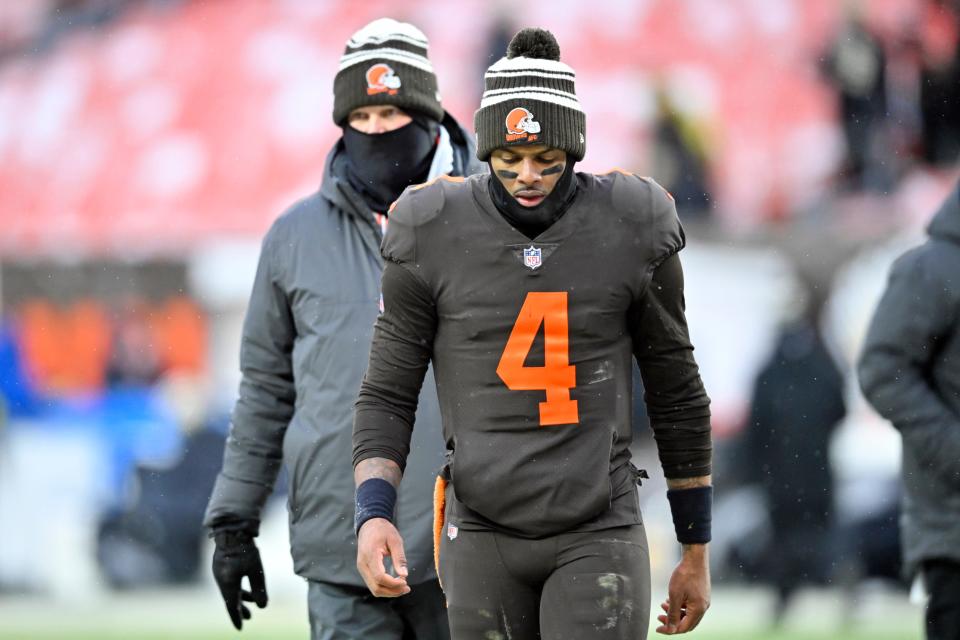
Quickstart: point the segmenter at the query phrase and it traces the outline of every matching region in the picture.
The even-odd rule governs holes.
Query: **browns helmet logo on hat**
[[[507,142],[513,142],[519,140],[535,141],[539,137],[535,134],[541,133],[541,124],[534,119],[534,115],[527,109],[522,107],[516,107],[510,111],[506,117],[505,121],[507,132],[505,138]]]
[[[390,95],[396,95],[401,85],[401,80],[390,66],[384,63],[377,63],[369,68],[366,73],[366,78],[368,86],[367,91],[367,95],[374,95],[382,93],[387,93]]]

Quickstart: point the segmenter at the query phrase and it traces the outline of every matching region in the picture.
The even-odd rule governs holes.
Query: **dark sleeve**
[[[830,353],[821,341],[825,365],[829,365],[829,369],[822,374],[822,381],[824,385],[824,415],[828,422],[830,431],[834,431],[847,414],[844,377],[835,365]]]
[[[694,357],[686,323],[682,268],[678,255],[674,253],[668,257],[654,270],[651,281],[642,298],[635,302],[629,313],[629,323],[635,356],[639,366],[645,389],[644,397],[665,475],[668,479],[706,476],[711,473],[712,448],[709,403]]]
[[[408,265],[387,261],[382,279],[384,309],[377,321],[371,348],[369,364],[356,404],[353,439],[353,465],[367,458],[379,457],[395,461],[403,470],[406,463],[419,395],[431,356],[437,321],[435,304],[428,286]]]
[[[960,481],[960,417],[949,408],[931,385],[927,374],[933,357],[956,326],[957,312],[945,292],[946,288],[929,256],[916,251],[899,259],[892,269],[888,285],[873,316],[858,365],[859,382],[865,396],[874,408],[901,432],[904,445],[912,450],[920,463],[946,482],[955,485]]]
[[[204,525],[215,528],[235,526],[239,522],[258,522],[263,505],[272,492],[282,462],[282,445],[286,429],[293,415],[296,397],[292,364],[292,351],[296,333],[292,312],[280,277],[278,229],[274,226],[264,239],[253,288],[242,331],[240,365],[242,375],[238,399],[233,412],[230,430],[226,443],[222,469],[216,481],[206,512]]]
[[[774,396],[767,387],[769,376],[766,366],[759,374],[754,383],[750,406],[749,418],[738,443],[740,448],[737,452],[738,462],[731,471],[746,483],[763,483],[763,467],[753,461],[768,459],[769,436],[773,433],[777,412],[774,402]]]

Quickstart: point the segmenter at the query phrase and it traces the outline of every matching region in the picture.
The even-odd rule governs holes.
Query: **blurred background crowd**
[[[713,406],[716,452],[713,563],[716,584],[763,583],[776,588],[779,616],[798,586],[833,584],[853,591],[871,578],[901,589],[897,548],[899,437],[860,397],[851,369],[893,257],[922,238],[923,227],[957,179],[960,153],[960,3],[955,0],[529,0],[521,5],[504,1],[21,0],[0,3],[0,596],[27,592],[68,600],[97,592],[206,581],[208,543],[199,523],[218,468],[238,379],[239,333],[262,235],[286,204],[317,189],[325,155],[340,133],[332,121],[332,81],[345,39],[362,24],[381,15],[409,21],[427,33],[445,107],[469,127],[483,87],[482,74],[518,29],[532,24],[553,30],[573,68],[591,132],[583,170],[625,169],[654,177],[673,193],[690,242],[683,255],[691,332]],[[654,476],[642,491],[655,568],[672,566],[671,527],[661,478],[638,395],[636,456]],[[264,556],[286,557],[282,534]],[[282,482],[272,518],[284,521]]]

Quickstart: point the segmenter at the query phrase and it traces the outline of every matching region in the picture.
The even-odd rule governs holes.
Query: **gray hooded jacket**
[[[243,331],[240,359],[242,378],[223,461],[204,519],[207,527],[240,522],[258,523],[263,505],[272,492],[282,462],[291,480],[288,500],[291,548],[296,573],[307,579],[359,586],[364,585],[355,567],[354,486],[351,452],[353,408],[367,362],[380,298],[382,232],[373,214],[343,176],[343,149],[340,141],[328,155],[321,191],[297,203],[275,221],[264,240]],[[405,543],[412,585],[434,578],[432,539],[432,493],[435,476],[443,462],[443,443],[435,384],[423,386],[410,464],[400,487],[396,520]],[[431,174],[469,175],[485,168],[475,159],[473,142],[448,114],[444,120]]]
[[[861,387],[870,403],[901,432],[903,443],[904,508],[901,523],[906,574],[912,575],[924,560],[938,558],[960,561],[960,187],[956,189],[928,226],[929,241],[899,257],[892,269],[888,285],[873,318],[858,368]]]

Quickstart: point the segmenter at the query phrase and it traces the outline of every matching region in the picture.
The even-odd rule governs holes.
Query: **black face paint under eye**
[[[552,175],[562,173],[565,168],[565,164],[556,164],[541,171],[541,175],[544,176]]]
[[[507,170],[496,170],[497,175],[505,179],[513,179],[518,178],[519,174],[515,172]]]

